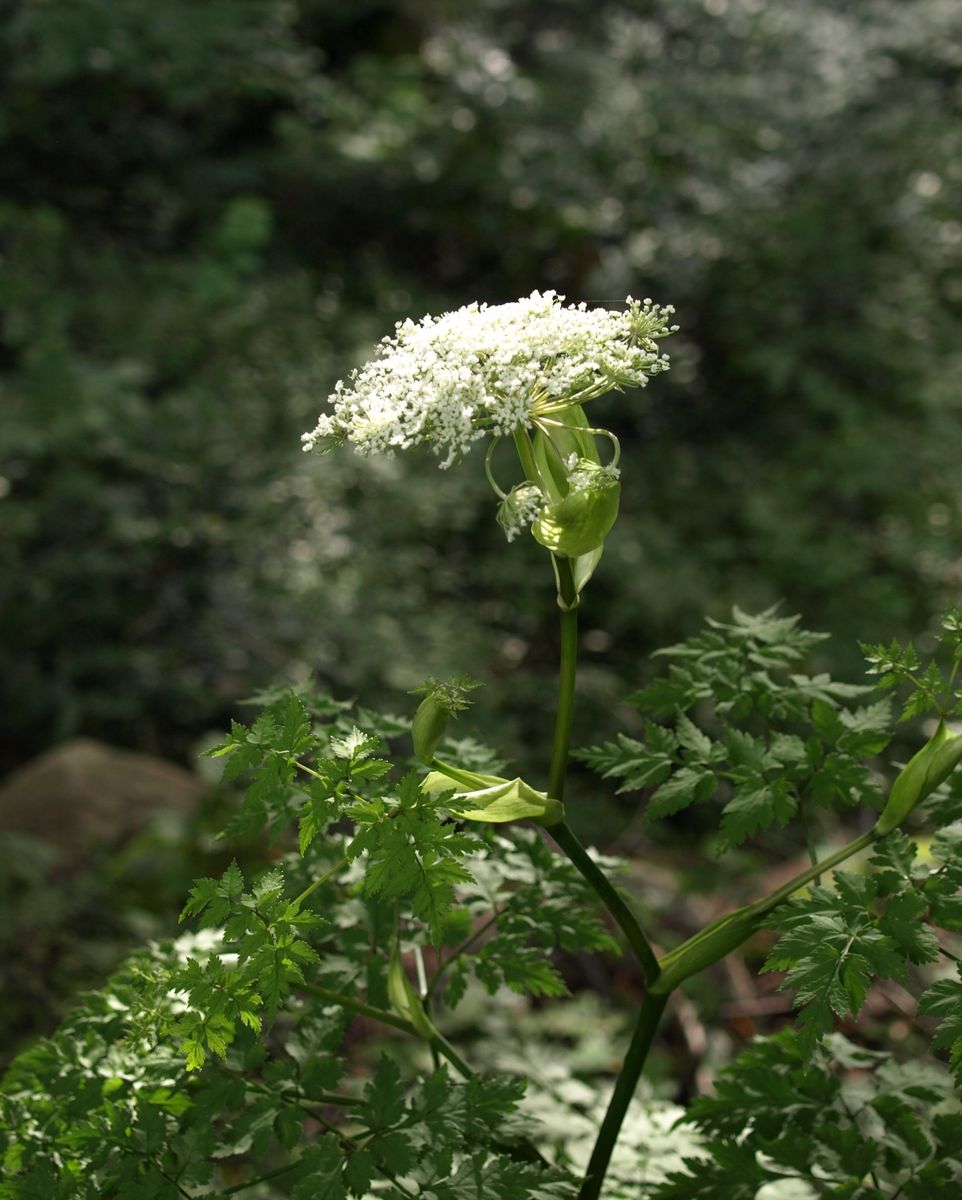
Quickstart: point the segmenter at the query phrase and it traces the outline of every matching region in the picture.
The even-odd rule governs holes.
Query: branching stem
[[[558,845],[591,886],[621,929],[642,968],[646,982],[651,987],[660,972],[658,961],[650,942],[627,903],[590,856],[567,824],[562,822],[548,828],[549,832]]]
[[[414,1036],[418,1036],[413,1026],[405,1019],[387,1010],[370,1005],[351,995],[335,991],[318,984],[305,982],[299,985],[303,990],[324,1000],[333,1005],[339,1006],[382,1023],[390,1025]]]
[[[300,985],[305,991],[358,1014],[394,1027],[412,1036],[422,1037],[409,1021],[387,1010],[375,1007],[347,994],[337,992],[314,983],[304,983]],[[434,1039],[430,1039],[430,1044],[436,1047],[439,1053],[448,1060],[465,1079],[474,1077],[476,1073],[460,1056],[443,1035],[437,1033]]]
[[[577,633],[577,596],[571,563],[567,558],[555,558],[559,587],[561,635],[558,702],[548,788],[548,796],[563,802],[572,728],[578,644]],[[649,941],[627,903],[587,852],[567,823],[563,820],[549,828],[549,832],[559,847],[589,884],[622,930],[640,964],[649,986],[658,974],[657,960]]]
[[[656,996],[649,992],[643,1001],[634,1035],[616,1083],[614,1092],[595,1144],[579,1200],[597,1200],[626,1113],[645,1063],[649,1049],[668,996]],[[554,556],[561,627],[558,702],[547,796],[563,802],[572,730],[578,644],[577,625],[578,594],[571,559]],[[562,821],[548,828],[556,843],[586,880],[623,931],[640,964],[649,988],[658,976],[659,966],[650,943],[628,905],[587,852],[566,822]],[[524,450],[534,467],[526,433],[517,439],[525,471],[530,471]]]
[[[295,898],[294,904],[299,907],[314,891],[322,886],[337,874],[348,866],[350,861],[345,855],[326,872],[316,879]]]
[[[790,898],[795,892],[879,839],[877,832],[873,828],[800,873],[768,895],[728,914],[700,930],[661,959],[659,964],[661,973],[655,988],[666,995],[686,979],[725,957],[749,938],[758,929],[763,918]]]

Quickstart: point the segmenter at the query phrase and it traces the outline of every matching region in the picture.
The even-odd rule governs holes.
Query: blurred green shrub
[[[780,597],[835,634],[839,670],[854,670],[856,637],[922,628],[959,584],[962,247],[957,5],[874,0],[846,11],[818,0],[768,7],[749,0],[607,0],[588,21],[571,0],[452,4],[367,0],[352,5],[125,0],[27,1],[0,23],[3,275],[0,284],[0,622],[9,702],[0,712],[0,766],[75,731],[184,755],[196,735],[262,679],[319,671],[331,686],[389,704],[427,672],[485,674],[492,712],[511,702],[521,734],[554,633],[550,625],[517,623],[501,598],[533,585],[522,554],[496,568],[490,506],[481,480],[419,481],[433,465],[301,461],[297,447],[333,382],[400,318],[474,299],[508,300],[542,286],[610,304],[631,291],[677,305],[681,326],[669,388],[651,409],[632,396],[603,417],[626,441],[623,517],[597,577],[587,618],[614,635],[616,669],[735,601],[758,608]],[[608,643],[588,626],[582,738],[618,692],[616,676],[589,663]],[[466,592],[476,599],[477,626],[467,632],[458,613]],[[431,626],[415,635],[413,616],[427,610]]]

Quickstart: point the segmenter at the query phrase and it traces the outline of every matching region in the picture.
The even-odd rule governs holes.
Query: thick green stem
[[[585,1179],[580,1190],[578,1200],[596,1200],[600,1197],[605,1175],[627,1111],[634,1094],[668,997],[649,993],[642,1001],[633,1035],[589,1161]]]
[[[478,1074],[463,1060],[454,1048],[442,1034],[436,1033],[430,1044],[442,1057],[446,1058],[465,1079],[475,1078]]]
[[[549,775],[548,796],[563,801],[571,738],[578,647],[577,598],[571,560],[559,557],[556,561],[559,585],[559,599],[564,603],[560,616],[561,634],[558,699],[552,755]]]
[[[559,597],[562,602],[558,703],[548,787],[548,796],[563,802],[571,739],[578,644],[576,594],[571,561],[562,557],[556,560],[559,586]],[[657,959],[648,940],[627,904],[584,848],[566,822],[547,827],[554,840],[594,890],[624,933],[642,968],[649,986],[658,974]]]
[[[566,557],[552,556],[561,613],[559,682],[556,718],[547,795],[563,803],[572,731],[578,644],[577,610],[579,599],[572,560]],[[612,1152],[667,998],[650,994],[644,998],[634,1035],[592,1155],[580,1200],[597,1200]],[[653,949],[627,904],[563,820],[548,828],[557,844],[590,885],[623,931],[641,966],[649,986],[657,977],[659,968]],[[515,441],[525,474],[533,482],[538,482],[538,473],[529,436],[523,429],[515,432]]]
[[[722,958],[750,937],[766,915],[793,895],[797,890],[880,839],[876,830],[870,830],[804,871],[770,894],[708,926],[664,958],[660,964],[660,975],[649,979],[650,990],[642,1003],[633,1037],[593,1151],[579,1200],[598,1200],[606,1171],[626,1112],[636,1087],[661,1015],[672,991],[684,980]]]
[[[566,823],[562,822],[549,827],[548,831],[572,863],[592,887],[621,929],[640,964],[649,988],[658,977],[660,968],[652,947],[627,903],[590,856]]]

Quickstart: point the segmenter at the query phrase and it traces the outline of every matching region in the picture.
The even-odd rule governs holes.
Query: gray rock
[[[96,844],[118,845],[140,829],[154,814],[164,810],[191,810],[205,790],[205,785],[185,769],[149,754],[118,749],[92,739],[81,738],[65,742],[19,768],[0,785],[0,833],[14,833],[41,839],[55,846],[67,863],[83,856]]]

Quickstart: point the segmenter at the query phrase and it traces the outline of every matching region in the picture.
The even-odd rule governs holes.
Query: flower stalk
[[[570,749],[573,719],[578,647],[578,600],[570,559],[555,558],[555,568],[557,576],[560,613],[560,652],[558,698],[551,762],[549,771],[548,796],[563,802]]]
[[[566,822],[562,821],[549,827],[551,836],[592,888],[622,930],[640,965],[649,989],[642,1003],[632,1040],[617,1079],[614,1092],[596,1140],[578,1200],[597,1200],[628,1108],[635,1091],[669,994],[656,994],[652,988],[659,976],[660,968],[651,944],[628,905],[587,852]],[[549,798],[563,801],[569,757],[573,717],[578,644],[577,629],[578,594],[570,558],[553,556],[560,612],[560,651],[558,701],[548,788]]]

